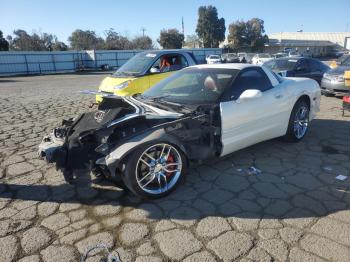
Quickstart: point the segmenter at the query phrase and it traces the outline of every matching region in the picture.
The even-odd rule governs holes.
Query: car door
[[[149,76],[149,81],[150,87],[151,87],[160,81],[174,73],[176,71],[188,66],[188,62],[186,58],[183,55],[179,54],[168,54],[160,57],[152,66],[152,67],[156,67],[161,68],[161,63],[162,59],[167,59],[169,63],[169,66],[165,70],[158,73],[150,73]]]
[[[310,78],[311,78],[315,80],[320,84],[322,79],[324,71],[323,73],[320,62],[314,59],[309,59],[310,69]]]
[[[264,71],[258,67],[251,67],[253,68],[243,69],[237,77],[230,89],[224,94],[222,102],[220,103],[221,121],[221,140],[223,147],[221,155],[225,155],[240,149],[262,141],[283,135],[285,132],[286,120],[288,113],[286,109],[286,98],[283,92],[283,86],[278,83],[274,86]],[[262,93],[262,97],[254,98],[240,102],[239,97],[244,91],[249,89],[259,89]]]

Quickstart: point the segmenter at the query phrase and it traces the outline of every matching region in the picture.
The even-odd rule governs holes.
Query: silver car
[[[341,95],[348,94],[350,91],[350,87],[345,86],[344,76],[344,72],[346,71],[350,71],[350,56],[346,57],[348,58],[343,59],[341,63],[335,68],[331,70],[324,74],[324,75],[321,82],[321,89],[323,94],[328,95]]]

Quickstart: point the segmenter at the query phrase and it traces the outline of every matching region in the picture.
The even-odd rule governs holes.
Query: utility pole
[[[147,28],[142,27],[141,29],[142,33],[143,38],[144,37],[146,29]]]

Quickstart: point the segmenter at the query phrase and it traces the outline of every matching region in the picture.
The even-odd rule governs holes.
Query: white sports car
[[[183,177],[189,164],[194,161],[223,156],[262,141],[282,136],[289,141],[298,142],[304,137],[308,130],[310,122],[318,111],[321,93],[318,84],[314,80],[303,78],[282,78],[263,66],[244,64],[218,64],[216,65],[197,65],[179,71],[154,86],[141,95],[135,95],[131,97],[105,97],[97,111],[85,113],[74,119],[66,120],[48,136],[45,137],[39,147],[39,154],[50,162],[56,162],[57,167],[62,170],[66,180],[71,181],[74,177],[75,171],[85,167],[100,175],[111,177],[121,176],[125,184],[132,192],[141,197],[154,198],[163,196],[172,191]]]

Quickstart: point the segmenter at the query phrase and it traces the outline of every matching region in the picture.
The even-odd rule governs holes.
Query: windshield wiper
[[[123,76],[133,76],[136,74],[132,72],[116,72],[112,75],[116,76],[120,76],[118,77]]]
[[[182,104],[165,100],[162,98],[171,97],[171,95],[164,95],[149,97],[142,95],[137,96],[141,98],[141,99],[149,102],[153,105],[158,106],[162,105],[167,106],[165,105],[175,106],[178,108],[182,109],[186,107]]]

